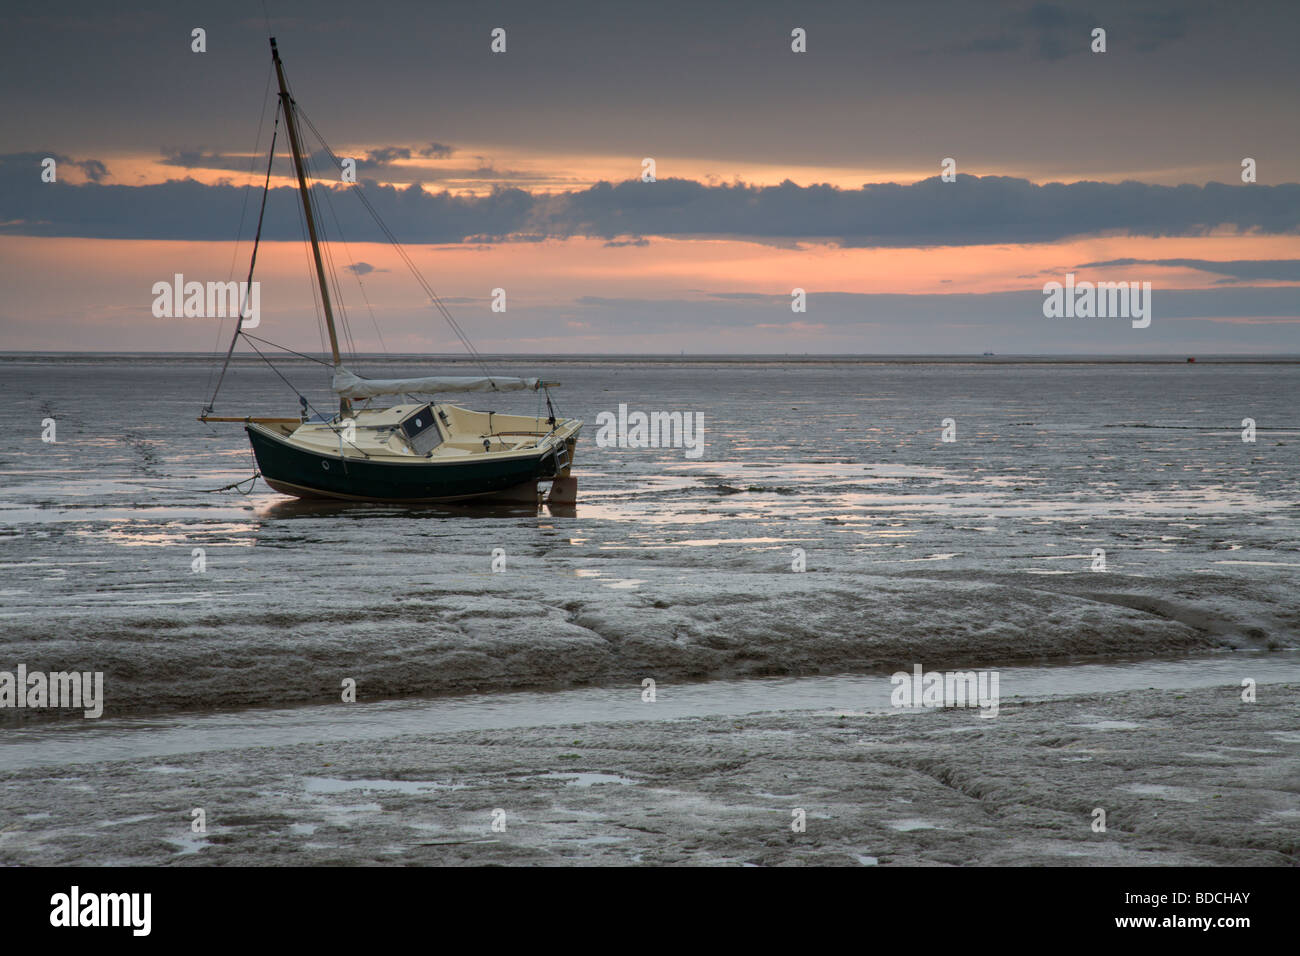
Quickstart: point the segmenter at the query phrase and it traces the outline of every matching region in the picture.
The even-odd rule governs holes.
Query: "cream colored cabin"
[[[553,433],[546,418],[475,411],[452,405],[409,403],[378,409],[357,409],[352,419],[300,423],[285,421],[259,423],[269,430],[293,439],[295,446],[327,455],[408,460],[422,458],[434,461],[469,458],[490,454],[497,458],[508,458],[513,453],[533,455],[558,443],[568,443],[571,464],[575,433],[581,422],[561,421]],[[432,422],[415,425],[421,411],[429,408]],[[414,438],[407,433],[416,426],[420,429]]]

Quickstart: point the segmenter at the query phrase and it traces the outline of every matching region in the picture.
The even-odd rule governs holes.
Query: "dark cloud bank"
[[[1300,184],[1164,186],[1130,182],[1035,183],[1010,177],[961,175],[951,184],[934,177],[909,185],[883,183],[848,190],[826,185],[709,185],[677,179],[599,183],[587,189],[550,195],[503,187],[479,198],[363,183],[368,197],[400,240],[413,243],[482,242],[584,236],[613,240],[623,237],[732,237],[774,244],[831,241],[847,246],[888,247],[1042,242],[1100,233],[1158,237],[1201,235],[1216,227],[1281,235],[1300,232]],[[138,239],[227,240],[235,238],[244,201],[245,188],[183,180],[143,186],[39,182],[39,167],[26,155],[0,158],[0,233],[27,235]],[[350,242],[382,238],[358,201],[344,189],[320,187]],[[295,190],[285,187],[272,190],[264,236],[272,241],[300,238]]]

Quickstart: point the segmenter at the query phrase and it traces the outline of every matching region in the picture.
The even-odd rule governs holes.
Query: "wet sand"
[[[105,716],[336,702],[343,678],[356,680],[358,701],[570,687],[744,678],[893,672],[919,661],[936,668],[975,669],[1084,657],[1161,657],[1231,649],[1265,650],[1296,646],[1300,617],[1294,601],[1295,568],[1251,568],[1253,579],[1174,567],[1152,576],[1086,570],[1048,575],[1004,568],[988,549],[966,556],[967,567],[938,567],[934,561],[881,573],[859,554],[836,554],[832,561],[809,545],[810,571],[791,573],[783,552],[739,560],[710,547],[665,561],[646,548],[635,563],[623,549],[611,560],[594,544],[571,545],[565,534],[538,529],[537,553],[512,559],[505,573],[465,571],[488,560],[452,545],[422,558],[420,571],[397,580],[369,563],[361,574],[350,552],[329,560],[300,544],[241,550],[239,567],[208,574],[210,610],[106,606],[89,609],[78,600],[6,621],[8,670],[23,661],[31,671],[89,670],[105,673]],[[309,590],[286,590],[308,554],[317,586]],[[57,716],[52,712],[8,710],[0,720],[36,722]],[[132,593],[153,593],[149,572],[130,570],[143,579]],[[268,565],[275,588],[261,587]]]
[[[600,447],[589,430],[578,450],[579,504],[568,511],[303,506],[258,489],[249,497],[210,493],[253,471],[243,434],[193,422],[210,362],[143,357],[0,363],[12,395],[0,422],[22,438],[0,462],[0,587],[4,669],[103,671],[106,723],[87,733],[53,710],[0,716],[0,863],[863,863],[1295,863],[1296,686],[1262,688],[1260,704],[1241,705],[1237,689],[1130,692],[1104,682],[1019,692],[1007,674],[1001,716],[983,721],[974,712],[832,716],[797,709],[845,703],[841,697],[756,702],[760,715],[718,717],[730,696],[660,721],[598,707],[571,715],[535,690],[620,692],[650,676],[666,689],[773,678],[887,675],[896,669],[995,670],[1063,662],[1214,658],[1229,647],[1261,655],[1298,647],[1295,366],[953,365],[548,364],[548,376],[566,382],[560,413],[588,420],[618,405],[705,415],[707,454],[695,461],[679,450]],[[489,698],[510,719],[477,725],[382,723],[389,713],[428,717],[429,698]],[[284,410],[284,383],[256,366],[231,371],[239,412]],[[1294,672],[1250,665],[1249,675],[1295,683]],[[44,443],[31,423],[56,418],[58,443]],[[338,703],[343,678],[357,680],[357,709]],[[189,833],[191,808],[207,809],[208,834]],[[1106,835],[1089,829],[1095,806],[1110,813]],[[156,756],[121,750],[148,733]],[[790,832],[792,809],[807,810],[807,833]],[[1241,440],[1247,415],[1260,424],[1256,442]],[[491,830],[493,808],[505,810],[506,832]],[[958,423],[955,442],[940,437],[945,419]],[[490,570],[496,548],[508,555],[504,572]]]
[[[888,672],[913,665],[981,669],[1081,657],[1182,656],[1223,649],[1295,648],[1300,638],[1296,591],[1300,518],[1294,401],[1300,366],[876,365],[549,363],[547,375],[565,383],[561,412],[589,422],[577,455],[578,505],[567,514],[514,509],[302,505],[258,487],[251,497],[207,492],[253,473],[242,431],[198,424],[196,384],[213,371],[206,359],[85,359],[0,363],[14,399],[0,409],[0,424],[25,437],[0,459],[0,587],[4,669],[103,671],[107,717],[332,703],[350,677],[361,701],[634,683]],[[595,417],[618,404],[705,414],[707,454],[695,461],[678,448],[603,448],[595,442]],[[230,382],[242,410],[283,410],[286,389],[269,370],[241,365]],[[30,426],[48,416],[59,421],[58,443],[46,444]],[[1239,424],[1247,414],[1259,421],[1258,441],[1243,443]],[[941,440],[945,416],[959,422],[955,442]],[[491,572],[495,550],[506,553],[505,571]]]
[[[304,865],[431,864],[1010,865],[1295,865],[1300,851],[1300,684],[1260,684],[1258,703],[1242,703],[1238,687],[1131,692],[1003,703],[999,717],[983,720],[974,709],[868,714],[824,711],[469,732],[249,749],[0,774],[0,864]],[[207,834],[190,832],[191,809],[206,811]],[[794,809],[806,811],[806,833],[791,832]],[[1106,809],[1107,831],[1091,829],[1096,807]],[[504,810],[505,832],[493,832],[493,810]]]

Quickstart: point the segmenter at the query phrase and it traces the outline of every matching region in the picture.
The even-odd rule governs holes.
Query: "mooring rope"
[[[221,493],[233,489],[238,490],[240,494],[246,496],[252,493],[253,487],[257,478],[261,477],[260,471],[256,471],[249,477],[218,488],[210,489],[200,489],[197,493]],[[249,485],[247,491],[239,487],[246,483]]]

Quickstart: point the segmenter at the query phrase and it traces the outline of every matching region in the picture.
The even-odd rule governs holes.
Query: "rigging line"
[[[358,188],[355,193],[398,253],[437,309],[459,339],[472,360],[476,362],[490,381],[495,380],[491,371],[468,337],[437,294],[424,278],[410,257],[375,209],[362,189]],[[335,165],[341,165],[337,155],[306,113],[297,102],[289,85],[289,93],[297,116],[305,122]]]
[[[356,263],[352,254],[332,199],[333,190],[327,188],[324,192],[325,202],[336,227],[336,233],[343,245],[346,258],[351,263],[348,267],[355,277],[364,302],[378,336],[383,351],[387,356],[387,350],[371,305],[365,293],[360,277],[360,273],[356,271]],[[354,353],[358,354],[349,316],[346,322],[345,330]],[[338,295],[342,298],[341,280],[335,272],[335,286],[338,291]],[[331,262],[333,262],[333,257],[331,252]]]
[[[264,220],[266,204],[269,193],[269,181],[274,160],[275,145],[278,133],[279,111],[277,107],[275,127],[272,136],[267,170],[249,267],[247,288],[251,293],[251,288]],[[229,365],[233,351],[242,331],[243,316],[247,308],[247,301],[241,301],[239,311],[236,316],[235,328],[215,387],[210,400],[202,414],[207,414],[212,410]]]
[[[553,433],[559,428],[559,423],[557,419],[557,413],[555,408],[548,388],[544,388],[548,413],[548,418],[547,422],[551,426],[548,435]]]
[[[274,365],[257,347],[250,342],[250,346],[266,363],[275,373],[299,398],[306,406],[318,414],[322,414],[312,406],[310,402]]]
[[[562,417],[562,413],[558,407],[559,403],[554,401],[553,397],[550,392],[548,387],[543,386],[547,398],[548,404],[554,412]]]
[[[427,282],[403,247],[372,205],[362,189],[358,188],[354,191],[374,220],[393,246],[440,313],[457,336],[468,353],[491,381],[495,377],[478,351],[437,294]],[[331,160],[336,165],[341,165],[337,155],[306,113],[292,96],[292,86],[290,93],[297,116],[307,124]]]
[[[361,278],[361,274],[357,269],[356,260],[352,253],[339,218],[332,200],[332,189],[326,189],[325,193],[326,203],[336,227],[337,234],[344,247],[346,257],[350,264],[346,266],[353,274],[375,330],[385,357],[391,359],[371,304],[365,291]],[[348,334],[351,341],[351,331],[349,322]]]
[[[323,313],[322,306],[319,300],[309,243],[306,230],[304,214],[300,203],[293,203],[300,227],[300,235],[303,245],[308,276],[308,286],[312,294],[319,341],[322,354],[331,354],[330,348],[326,345]]]
[[[360,293],[369,315],[385,358],[391,360],[391,356],[388,350],[372,306],[365,291],[356,259],[353,255],[332,201],[327,193],[328,205],[336,226],[340,241],[343,242],[345,254],[350,264],[349,268],[357,282]]]
[[[361,295],[371,319],[382,351],[386,360],[391,361],[391,355],[388,350],[371,304],[365,291],[361,278],[361,273],[354,268],[357,263],[353,262],[353,273],[358,285]],[[350,248],[344,239],[345,249],[349,258],[352,258]]]
[[[304,406],[321,418],[326,417],[283,375],[257,347],[250,342],[250,346],[285,383],[297,395]],[[340,443],[345,442],[353,447],[363,457],[369,460],[371,456],[353,442],[343,437],[339,429],[333,425],[332,420],[328,420],[324,423],[329,425],[332,431],[339,435]]]
[[[255,141],[254,152],[250,158],[249,171],[250,178],[256,169],[257,159],[260,154],[260,145],[265,123],[266,107],[271,98],[270,93],[273,70],[273,63],[268,63],[263,108],[259,117],[259,124]],[[235,264],[238,256],[238,245],[241,238],[243,226],[246,220],[248,197],[252,185],[251,180],[245,187],[241,208],[241,216],[235,249],[232,253],[232,260],[228,274],[228,278],[233,276]],[[277,129],[279,114],[279,103],[277,97],[274,114]]]
[[[447,322],[470,356],[479,366],[489,378],[493,376],[479,353],[440,298],[424,278],[407,252],[384,222],[362,190],[356,194],[421,286],[435,308]]]
[[[243,228],[246,221],[249,196],[252,184],[251,176],[255,173],[262,135],[264,130],[266,107],[270,99],[270,87],[273,69],[273,62],[268,67],[264,93],[263,107],[260,113],[258,126],[253,153],[250,158],[249,171],[250,181],[246,183],[242,198],[240,220],[228,273],[228,282],[232,279],[241,244]],[[219,323],[214,333],[214,342],[212,350],[215,353],[221,336],[223,323]],[[204,391],[211,387],[214,370],[210,367]],[[278,129],[279,106],[277,98],[275,110],[276,128]],[[242,317],[237,317],[236,330],[242,322]],[[274,153],[274,136],[271,149],[272,157]],[[212,398],[215,402],[215,391]]]
[[[320,179],[310,152],[303,158],[309,181],[309,200],[314,211],[320,238],[320,246],[328,264],[327,277],[333,291],[334,298],[338,306],[338,318],[347,342],[347,347],[356,363],[358,354],[350,326],[347,308],[338,279],[337,270],[332,249],[332,241],[327,233],[325,219],[321,212],[320,199],[317,195],[316,183],[320,182],[325,201],[334,216],[328,187]]]
[[[436,293],[424,278],[407,252],[380,217],[363,192],[358,190],[357,195],[425,292],[434,308],[441,314],[460,341],[473,361],[477,363],[489,380],[494,377],[477,350]]]
[[[301,203],[294,203],[298,218],[308,274],[308,283],[313,299],[317,323],[318,339],[323,354],[332,354],[332,348],[326,344],[326,321],[321,293],[325,290],[319,290],[306,227],[306,215]],[[284,83],[289,95],[289,104],[298,118],[302,119],[301,109],[298,105],[289,79],[285,76]],[[300,157],[303,164],[304,178],[308,178],[310,167],[310,154]],[[315,210],[311,187],[306,190],[306,202]],[[319,215],[315,214],[315,218],[319,223]]]
[[[282,350],[289,353],[306,359],[312,362],[328,367],[332,367],[331,363],[309,355],[304,353],[298,352],[278,344],[253,335],[244,331],[242,336]]]
[[[494,378],[481,355],[469,340],[460,326],[437,294],[427,282],[398,240],[379,215],[361,188],[353,190],[389,241],[393,246],[432,301],[434,305],[455,333],[471,357],[479,366],[490,380]],[[332,160],[338,165],[338,158],[323,136],[304,112],[298,107],[298,114],[309,126]]]
[[[330,247],[330,237],[327,231],[325,218],[322,214],[317,187],[319,178],[310,150],[301,157],[307,184],[307,198],[313,212],[320,247],[329,268],[325,271],[327,278],[333,281],[335,273]],[[344,301],[337,301],[339,318],[345,317],[347,309]],[[331,286],[336,286],[336,282],[331,282]]]
[[[359,354],[351,328],[350,315],[346,306],[338,274],[338,270],[332,248],[333,240],[326,237],[322,245],[328,264],[328,276],[335,298],[339,305],[339,320],[354,365],[359,361]],[[320,211],[320,204],[319,200],[315,203],[319,219],[323,221]],[[326,189],[326,205],[329,205],[328,190]]]
[[[350,316],[344,300],[332,248],[332,240],[326,239],[322,245],[328,265],[328,276],[335,299],[339,305],[339,313],[338,318],[354,366],[359,360],[359,354],[351,328]],[[320,216],[320,206],[317,202],[317,215]]]

